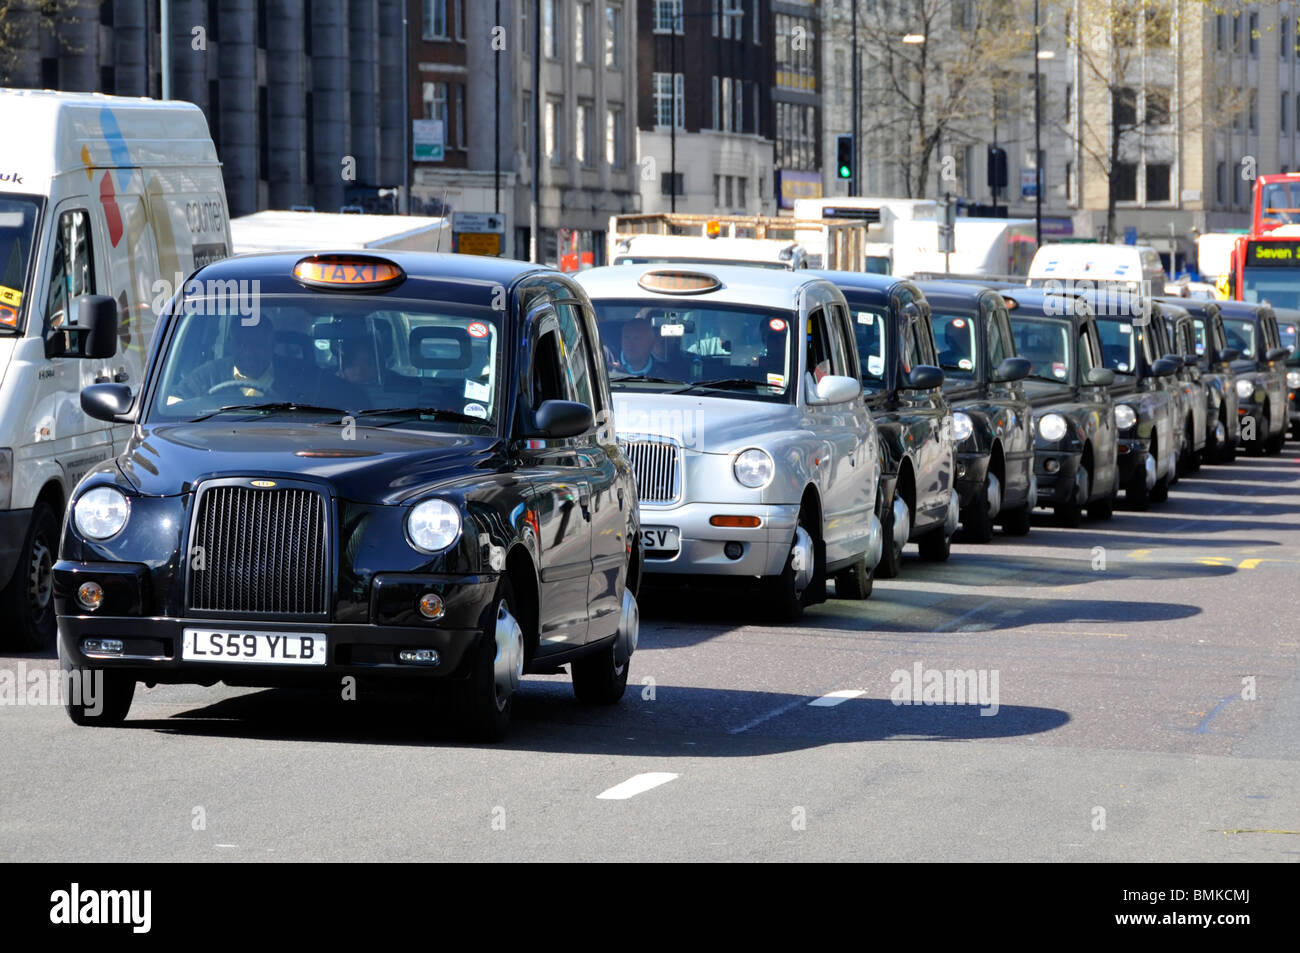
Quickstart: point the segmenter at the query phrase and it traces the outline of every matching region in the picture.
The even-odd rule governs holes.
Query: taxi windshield
[[[610,384],[614,390],[644,389],[660,392],[726,392],[727,397],[789,403],[795,392],[793,375],[797,367],[796,339],[791,331],[799,316],[791,311],[695,302],[685,300],[647,305],[645,301],[598,301],[594,302]]]
[[[1017,355],[1031,361],[1030,377],[1057,383],[1068,382],[1071,378],[1071,367],[1072,361],[1070,340],[1073,328],[1069,322],[1044,318],[1040,319],[1013,315],[1012,326]]]
[[[887,312],[885,308],[862,305],[853,305],[854,330],[863,381],[869,388],[873,384],[883,385],[885,380],[887,328]]]
[[[978,358],[976,329],[973,311],[956,313],[931,311],[931,321],[938,352],[939,365],[948,376],[969,378],[973,376]]]
[[[0,197],[0,333],[14,333],[22,330],[21,319],[31,263],[37,221],[41,206],[40,200],[34,197],[18,196]]]
[[[1137,374],[1140,345],[1131,322],[1099,319],[1097,325],[1102,351],[1102,366],[1122,374]]]
[[[1224,328],[1228,347],[1237,349],[1243,358],[1256,358],[1255,336],[1256,332],[1254,322],[1250,320],[1224,318]]]
[[[311,416],[315,422],[340,422],[345,415],[361,426],[401,427],[485,435],[495,432],[500,401],[501,343],[500,312],[480,306],[336,295],[284,296],[184,299],[164,355],[147,422],[183,422],[234,414]]]

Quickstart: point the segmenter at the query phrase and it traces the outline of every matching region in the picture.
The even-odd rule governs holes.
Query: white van
[[[783,270],[797,270],[808,267],[806,252],[800,243],[779,239],[733,238],[724,237],[712,238],[695,236],[646,234],[629,236],[620,240],[609,263],[639,265],[689,262],[705,264],[737,264]]]
[[[1120,244],[1083,243],[1049,243],[1041,246],[1035,254],[1029,269],[1027,283],[1034,287],[1053,286],[1057,283],[1087,282],[1099,287],[1116,287],[1146,295],[1162,295],[1167,278],[1157,252],[1151,246]]]
[[[122,449],[130,427],[97,423],[80,410],[82,387],[99,381],[141,382],[158,306],[196,266],[227,256],[231,247],[227,205],[220,167],[203,113],[194,104],[45,91],[0,90],[0,125],[14,133],[4,138],[0,163],[0,588],[0,642],[30,651],[53,646],[55,628],[51,580],[66,499],[81,476]],[[77,315],[105,315],[116,318],[115,339],[97,341]]]

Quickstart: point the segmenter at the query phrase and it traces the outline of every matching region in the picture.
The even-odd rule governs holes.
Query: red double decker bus
[[[1279,173],[1259,176],[1254,185],[1251,237],[1261,237],[1281,226],[1300,225],[1300,173]]]

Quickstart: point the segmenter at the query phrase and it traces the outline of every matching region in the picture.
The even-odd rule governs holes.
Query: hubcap
[[[1214,434],[1216,445],[1222,446],[1225,441],[1226,434],[1224,425],[1222,421],[1217,421],[1215,427]]]
[[[1087,504],[1090,493],[1090,477],[1086,468],[1081,467],[1076,476],[1076,485],[1077,501],[1078,505],[1082,506]]]
[[[625,588],[622,603],[618,633],[615,642],[615,674],[619,676],[637,647],[639,639],[639,609],[635,598],[629,590]]]
[[[791,551],[791,567],[794,573],[794,584],[797,595],[801,595],[812,581],[814,557],[813,542],[810,536],[802,526],[797,526],[795,532],[795,539]]]
[[[987,495],[988,514],[990,518],[996,517],[1000,511],[1002,500],[1002,490],[999,478],[993,473],[989,473],[987,478],[988,482]]]
[[[35,614],[41,615],[50,604],[53,588],[52,565],[52,551],[43,538],[38,535],[33,542],[29,578],[29,602]]]
[[[523,636],[521,627],[510,611],[507,603],[503,598],[498,607],[495,629],[496,650],[494,660],[494,679],[497,707],[503,709],[510,696],[517,688],[522,677],[524,661]]]
[[[1028,508],[1031,512],[1037,506],[1038,496],[1038,482],[1035,474],[1031,474],[1029,483],[1028,504]]]
[[[910,536],[910,512],[906,501],[896,497],[893,503],[893,540],[895,548],[900,551],[904,548]]]
[[[1154,487],[1156,480],[1156,463],[1154,457],[1148,454],[1145,460],[1145,482],[1148,490]]]

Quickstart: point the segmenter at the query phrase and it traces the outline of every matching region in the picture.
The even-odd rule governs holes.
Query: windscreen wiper
[[[392,415],[399,417],[419,416],[432,418],[441,421],[464,423],[470,423],[478,425],[488,425],[488,421],[483,418],[441,408],[427,407],[405,407],[403,408],[372,408],[356,412],[355,417]]]
[[[662,383],[667,384],[681,384],[686,383],[679,379],[671,379],[641,374],[625,375],[616,377],[610,376],[610,383],[638,382]]]
[[[775,386],[766,382],[743,378],[724,378],[718,379],[693,382],[673,393],[681,393],[700,387],[725,389],[736,388],[756,389],[760,387],[770,387]]]
[[[194,418],[189,422],[199,422],[221,413],[237,411],[298,411],[336,415],[341,417],[348,412],[342,409],[288,401],[251,404],[239,404],[223,406],[206,414]]]

